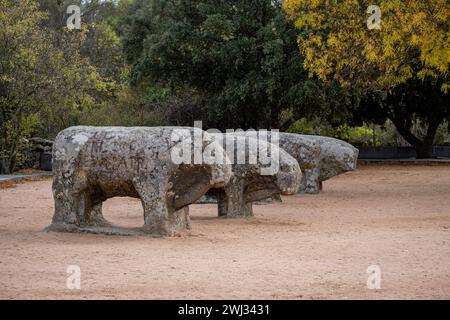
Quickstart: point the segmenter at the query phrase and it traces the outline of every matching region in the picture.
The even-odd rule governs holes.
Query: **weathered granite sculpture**
[[[224,143],[223,145],[230,143],[237,146],[237,139],[242,139],[245,144],[245,162],[238,162],[237,157],[238,148],[233,148],[234,156],[230,154],[230,150],[227,148],[229,158],[234,159],[232,166],[233,174],[229,182],[222,188],[211,189],[207,194],[207,199],[213,197],[217,198],[219,216],[234,217],[253,216],[252,203],[261,200],[269,198],[280,199],[280,194],[289,195],[297,193],[301,182],[301,171],[297,161],[286,152],[273,144],[240,134],[213,134],[216,138],[220,137]],[[248,161],[251,154],[250,150],[259,150],[257,146],[264,148],[269,151],[267,155],[272,161],[276,159],[272,164],[276,163],[276,168],[274,171],[270,170],[263,170],[268,168],[268,163],[263,163],[259,157],[257,162]]]
[[[299,162],[303,175],[300,191],[307,193],[318,193],[322,188],[322,182],[340,174],[350,171],[355,170],[359,151],[358,149],[343,141],[334,138],[310,135],[303,135],[287,133],[280,133],[279,140],[279,145]]]
[[[334,138],[311,135],[304,135],[289,133],[278,133],[278,142],[279,146],[298,161],[302,172],[302,179],[299,191],[302,193],[314,194],[319,192],[322,188],[322,182],[335,176],[355,169],[359,152],[358,149],[343,141]],[[247,133],[232,133],[235,135],[241,135]],[[272,138],[270,132],[268,132],[270,142]]]
[[[310,136],[309,138],[318,143],[321,149],[320,160],[319,186],[319,190],[322,190],[322,182],[327,180],[333,177],[356,169],[359,150],[350,144],[338,139],[328,137],[314,136]]]
[[[299,192],[314,193],[318,185],[318,179],[320,172],[320,159],[321,149],[319,143],[312,139],[308,139],[301,135],[286,133],[279,133],[279,146],[298,161],[302,172],[302,180]]]
[[[191,137],[194,132],[205,134],[200,146],[203,150],[208,146],[214,145],[214,149],[226,158],[224,150],[205,133],[200,129],[184,128],[185,135],[181,135],[178,140],[173,141],[173,131],[181,128],[167,127],[146,128],[142,127],[131,128],[111,127],[71,127],[58,134],[53,147],[53,168],[54,172],[53,189],[55,208],[52,224],[45,230],[77,232],[85,232],[126,235],[142,234],[172,236],[181,230],[189,227],[188,205],[196,201],[211,188],[224,186],[230,180],[231,168],[230,164],[175,164],[171,158],[171,151],[181,143],[187,143],[190,148],[193,143]],[[127,196],[141,199],[144,211],[144,227],[131,229],[115,227],[105,220],[102,214],[102,202],[115,196]]]

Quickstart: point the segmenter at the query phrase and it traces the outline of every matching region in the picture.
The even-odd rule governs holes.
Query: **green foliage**
[[[327,136],[343,140],[355,145],[362,146],[379,146],[381,143],[380,137],[374,136],[374,130],[364,126],[352,127],[348,125],[342,125],[335,127],[324,121],[317,118],[310,120],[303,118],[298,120],[291,125],[287,131],[292,133]]]
[[[192,125],[194,120],[204,120],[204,127],[231,128],[275,128],[309,134],[329,135],[361,145],[396,144],[398,139],[397,131],[423,156],[428,155],[433,142],[444,143],[448,140],[448,121],[450,117],[450,103],[448,93],[449,36],[448,29],[448,0],[409,1],[381,1],[383,31],[367,30],[365,22],[368,16],[365,11],[369,1],[284,0],[282,9],[281,1],[269,0],[244,1],[240,0],[0,0],[0,171],[11,172],[16,163],[24,161],[21,151],[28,136],[35,135],[51,138],[68,126],[83,124],[92,125],[152,126],[157,125]],[[82,7],[82,31],[70,31],[65,27],[67,16],[66,7],[73,3]],[[366,123],[377,124],[367,128]]]
[[[209,126],[221,128],[267,128],[280,126],[280,115],[283,110],[291,110],[297,114],[305,114],[312,110],[323,109],[331,100],[325,99],[324,89],[314,80],[310,79],[303,69],[303,61],[296,44],[297,33],[294,28],[285,18],[278,1],[264,0],[247,1],[235,0],[207,0],[185,1],[150,0],[152,1],[136,1],[129,16],[125,18],[122,29],[126,57],[132,66],[132,83],[148,87],[156,84],[169,87],[176,92],[195,91],[198,112]]]
[[[90,34],[89,27],[85,27],[80,31],[71,31],[64,29],[61,31],[55,31],[58,38],[59,36],[59,46],[54,48],[55,52],[55,57],[50,57],[52,65],[54,71],[52,75],[55,82],[55,89],[47,94],[47,102],[40,110],[40,116],[46,122],[39,130],[43,136],[53,136],[61,130],[69,126],[79,124],[79,119],[83,113],[94,108],[100,103],[113,99],[115,93],[118,89],[117,81],[112,77],[107,76],[108,71],[102,68],[102,66],[96,66],[89,56],[82,50]]]
[[[331,132],[331,136],[346,141],[350,142],[352,144],[360,146],[379,146],[381,142],[380,139],[375,136],[374,140],[374,130],[366,127],[351,127],[347,125],[343,125],[336,128]]]
[[[47,36],[38,25],[46,16],[37,11],[35,3],[30,0],[17,2],[10,0],[0,0],[0,38],[2,42],[0,46],[0,86],[0,172],[11,172],[14,168],[19,147],[23,138],[27,136],[37,121],[30,121],[35,118],[36,110],[43,104],[38,96],[40,91],[47,89],[52,83],[46,76],[47,66],[44,62],[45,56],[51,47]]]
[[[342,125],[334,127],[328,122],[315,117],[311,119],[303,118],[294,122],[289,128],[287,132],[302,134],[317,135],[327,136],[337,138],[358,146],[403,146],[408,144],[402,139],[392,122],[388,119],[383,125],[366,125],[353,127],[348,125]],[[449,145],[450,141],[449,126],[447,122],[443,122],[438,128],[435,140],[435,145]],[[416,122],[413,127],[415,135],[422,139],[426,136],[427,130],[422,126],[420,122]]]
[[[88,41],[93,33],[87,24],[81,31],[70,31],[65,28],[58,28],[51,24],[57,20],[51,18],[51,12],[58,12],[58,7],[49,2],[49,13],[39,11],[36,1],[30,0],[19,1],[9,0],[0,0],[0,68],[2,72],[0,76],[0,132],[0,172],[11,172],[14,168],[22,147],[22,141],[33,132],[39,132],[45,136],[53,136],[60,130],[72,124],[77,124],[82,113],[113,97],[117,88],[116,78],[118,72],[109,65],[94,65],[100,60],[93,60],[93,55],[83,49],[89,46]],[[108,57],[109,62],[114,61],[107,54],[112,54],[110,49],[119,45],[118,38],[113,36],[107,26],[102,26],[96,34],[96,53]]]
[[[303,118],[296,121],[288,128],[287,132],[292,133],[302,134],[315,135],[329,136],[332,129],[332,126],[328,123],[323,121],[316,117],[312,119]]]
[[[123,89],[119,90],[113,103],[106,102],[99,105],[95,108],[88,110],[86,110],[80,115],[79,122],[86,125],[103,126],[156,126],[163,125],[163,120],[159,104],[149,101],[147,97],[144,93],[133,90],[123,85]]]

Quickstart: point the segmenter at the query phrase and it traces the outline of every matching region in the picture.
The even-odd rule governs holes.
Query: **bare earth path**
[[[450,166],[372,166],[336,178],[325,183],[325,190],[321,195],[285,197],[283,203],[266,206],[255,206],[256,217],[245,220],[218,219],[215,205],[191,205],[193,228],[191,234],[175,238],[117,237],[80,234],[42,233],[43,228],[50,223],[53,207],[50,181],[27,182],[8,189],[0,189],[0,298],[91,298],[200,299],[204,298],[247,299],[333,299],[450,298]],[[111,199],[105,205],[105,217],[122,226],[139,226],[143,221],[139,200],[131,199]],[[368,290],[366,284],[368,275],[365,270],[371,265],[379,265],[382,273],[381,290]],[[66,289],[67,265],[79,265],[81,269],[81,290]]]

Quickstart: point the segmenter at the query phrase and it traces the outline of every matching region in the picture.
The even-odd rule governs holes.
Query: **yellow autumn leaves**
[[[313,74],[324,80],[336,80],[345,86],[355,86],[363,90],[373,90],[390,89],[413,78],[439,77],[448,78],[450,59],[450,36],[449,32],[450,10],[450,2],[446,0],[388,0],[370,1],[344,0],[339,1],[327,0],[285,0],[283,5],[286,13],[295,23],[300,32],[298,41],[300,49],[305,56],[305,67]],[[377,4],[381,9],[381,30],[368,30],[367,21],[370,15],[366,13],[368,6]],[[441,89],[447,91],[449,87],[448,80]]]

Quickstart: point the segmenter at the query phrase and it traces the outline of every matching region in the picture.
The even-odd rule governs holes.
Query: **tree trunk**
[[[432,157],[433,145],[434,144],[422,144],[422,145],[416,148],[415,146],[415,150],[417,155],[417,159],[425,159],[430,158]]]
[[[443,119],[443,117],[436,117],[432,119],[431,119],[428,126],[427,132],[422,145],[420,149],[416,149],[417,157],[417,158],[421,159],[426,158],[431,158],[432,156],[433,146],[436,134],[440,124],[442,123]]]
[[[430,119],[428,126],[426,135],[423,141],[416,137],[410,130],[410,126],[407,126],[403,121],[396,119],[391,119],[395,126],[398,131],[406,141],[412,145],[415,150],[417,159],[431,158],[433,149],[434,140],[437,130],[439,126],[443,120],[443,117],[436,116]]]
[[[14,153],[14,155],[9,158],[9,173],[13,173],[15,168],[16,168],[16,164],[17,160],[16,153]]]
[[[274,106],[271,107],[270,118],[270,129],[280,129],[280,112],[279,108],[278,108]]]
[[[16,162],[16,158],[15,156],[13,157],[9,157],[5,159],[5,158],[1,160],[0,169],[0,174],[12,174],[15,168]]]
[[[10,174],[13,172],[10,170],[11,166],[11,160],[9,159],[2,159],[0,165],[0,174]]]

